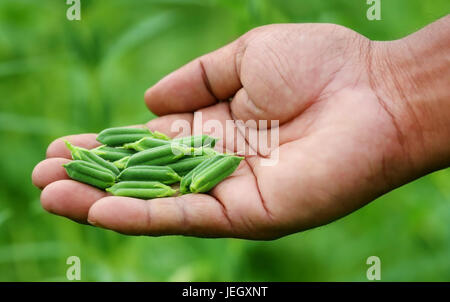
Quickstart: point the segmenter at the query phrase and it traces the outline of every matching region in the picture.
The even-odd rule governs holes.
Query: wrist
[[[372,82],[377,94],[383,101],[386,109],[393,119],[401,144],[415,173],[419,175],[450,166],[450,16],[448,16],[409,36],[399,40],[387,42],[372,42],[371,64],[372,68]]]

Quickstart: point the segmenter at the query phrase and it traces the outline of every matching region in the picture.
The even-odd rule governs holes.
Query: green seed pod
[[[149,129],[145,128],[133,128],[119,127],[117,128],[109,128],[102,131],[98,134],[97,139],[100,143],[110,146],[119,146],[127,143],[131,143],[137,141],[143,137],[152,136],[152,134]]]
[[[139,152],[131,156],[128,161],[126,167],[141,165],[164,165],[172,163],[192,152],[192,148],[187,147],[176,144],[168,144],[165,145],[149,149]]]
[[[182,176],[187,174],[188,173],[202,162],[210,158],[210,156],[197,156],[193,157],[189,157],[181,159],[174,163],[168,164],[167,166],[173,169],[178,175]]]
[[[114,162],[112,163],[120,170],[122,170],[126,168],[128,161],[130,158],[130,156],[126,156],[121,159]]]
[[[177,139],[171,141],[157,138],[153,137],[145,137],[133,143],[125,144],[124,148],[128,149],[132,149],[137,151],[141,151],[173,143],[184,145],[189,147],[200,146],[194,149],[197,151],[193,155],[205,155],[205,153],[212,154],[212,152],[217,153],[211,148],[205,146],[209,146],[209,144],[215,145],[216,140],[213,138],[206,135],[201,136],[194,136]],[[202,143],[206,144],[202,147]]]
[[[185,137],[173,139],[172,142],[173,142],[185,145],[192,147],[196,147],[207,146],[214,147],[218,139],[215,138],[207,135],[197,135],[193,136]]]
[[[210,156],[208,157],[214,156],[219,154],[221,153],[219,153],[213,149],[209,147],[207,147],[203,146],[205,147],[193,148],[193,152],[189,155],[192,156]]]
[[[113,164],[112,163],[105,160],[91,151],[80,147],[74,146],[67,141],[65,141],[67,148],[71,151],[72,157],[75,160],[82,160],[94,163],[99,165],[109,170],[115,174],[116,175],[120,173],[119,169]]]
[[[125,144],[123,147],[127,149],[133,149],[131,150],[141,151],[165,145],[171,144],[171,141],[165,140],[160,139],[152,137],[145,137],[133,143]]]
[[[204,169],[193,174],[192,179],[190,186],[190,191],[194,193],[198,193],[207,192],[220,182],[233,173],[239,165],[243,157],[231,156],[226,156],[208,166]]]
[[[130,150],[119,147],[111,147],[104,145],[101,146],[91,150],[94,153],[104,159],[110,161],[116,161],[133,154],[136,153],[134,150]]]
[[[69,177],[77,181],[88,184],[94,186],[98,188],[104,189],[114,185],[115,179],[115,175],[109,170],[94,163],[89,162],[80,160],[75,160],[63,165]]]
[[[171,187],[155,181],[122,181],[105,190],[117,196],[135,197],[134,198],[148,199],[162,197],[168,197],[173,196],[177,191],[171,188]]]
[[[121,172],[117,178],[121,181],[157,181],[166,184],[172,184],[180,181],[181,179],[179,175],[175,171],[169,167],[165,166],[134,166],[126,169]]]
[[[203,161],[199,164],[197,166],[184,176],[182,178],[180,184],[180,191],[183,195],[190,192],[190,187],[194,174],[200,172],[204,169],[216,162],[225,157],[225,155],[220,154]]]
[[[170,140],[171,138],[166,135],[165,134],[158,131],[153,131],[152,134],[154,138],[164,140]]]

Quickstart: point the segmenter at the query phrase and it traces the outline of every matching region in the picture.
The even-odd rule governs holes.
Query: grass
[[[39,191],[31,185],[30,177],[33,166],[44,158],[47,145],[57,137],[71,133],[96,132],[110,126],[143,123],[154,117],[144,106],[143,93],[147,88],[169,72],[198,56],[224,45],[253,27],[269,23],[292,22],[322,22],[337,23],[351,28],[372,39],[383,40],[396,39],[415,31],[449,12],[450,6],[447,0],[424,1],[402,0],[382,1],[382,20],[369,22],[366,18],[366,1],[324,0],[319,1],[181,0],[162,1],[152,0],[82,0],[82,22],[65,20],[66,5],[61,1],[1,0],[0,8],[0,170],[0,281],[65,281],[67,256],[80,256],[83,281],[346,281],[364,281],[367,268],[365,261],[371,255],[380,256],[382,264],[382,281],[450,281],[450,228],[450,169],[434,173],[385,195],[362,209],[332,224],[270,242],[255,242],[231,239],[201,239],[176,236],[156,238],[130,237],[78,224],[44,212],[39,205]]]

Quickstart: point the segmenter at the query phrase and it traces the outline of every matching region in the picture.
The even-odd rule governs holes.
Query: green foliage
[[[174,236],[157,238],[129,237],[76,223],[44,212],[39,203],[39,190],[31,186],[30,177],[33,166],[44,158],[46,147],[54,138],[71,133],[94,132],[112,126],[142,123],[154,117],[146,108],[143,101],[144,91],[166,74],[192,59],[226,44],[253,27],[270,23],[293,22],[324,22],[342,24],[372,39],[396,39],[414,31],[450,12],[449,0],[396,0],[382,1],[382,21],[366,20],[367,1],[329,0],[165,0],[82,0],[82,21],[67,21],[65,1],[1,0],[0,8],[0,170],[0,281],[65,281],[66,259],[73,254],[79,256],[82,264],[82,281],[223,281],[240,280],[341,281],[346,280],[365,281],[367,256],[376,255],[382,259],[382,281],[450,280],[450,227],[450,170],[440,171],[390,193],[360,210],[332,224],[270,242],[254,242],[230,239],[200,239]]]

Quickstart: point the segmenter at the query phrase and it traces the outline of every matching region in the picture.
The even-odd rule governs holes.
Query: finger
[[[47,150],[47,158],[58,157],[71,159],[71,153],[67,148],[64,141],[65,140],[69,141],[73,145],[82,147],[87,149],[91,149],[96,147],[100,145],[100,143],[96,141],[97,134],[80,134],[78,135],[74,135],[62,137],[57,139],[50,144]]]
[[[50,158],[40,162],[34,169],[32,173],[32,181],[35,186],[41,189],[45,187],[49,184],[58,180],[69,179],[69,178],[63,166],[62,165],[67,163],[71,160],[64,158]]]
[[[229,104],[228,102],[223,102],[201,109],[194,113],[193,128],[193,135],[203,134],[207,134],[218,139],[215,145],[214,149],[220,152],[228,152],[242,154],[247,154],[246,149],[249,145],[246,145],[244,137],[238,133],[235,123],[230,115]]]
[[[280,120],[266,120],[267,116],[248,99],[248,96],[244,89],[240,89],[236,94],[230,104],[231,117],[235,122],[240,134],[244,136],[246,141],[252,149],[256,151],[258,155],[265,157],[270,156],[270,153],[281,145],[301,138],[306,136],[313,132],[316,128],[316,124],[323,120],[321,113],[327,105],[325,102],[317,103],[309,107],[299,115],[292,119],[280,125]]]
[[[147,105],[152,112],[158,115],[163,115],[171,113],[190,112],[213,104],[218,100],[229,99],[241,86],[239,75],[239,59],[242,54],[244,48],[242,39],[239,39],[213,52],[196,59],[167,76],[146,91],[145,98]]]
[[[254,120],[267,119],[268,117],[266,111],[258,107],[248,95],[245,89],[241,87],[234,96],[231,102],[230,108],[232,113],[236,116],[236,118],[243,121]]]
[[[133,198],[111,196],[103,198],[94,204],[89,211],[88,220],[91,224],[116,231],[121,233],[133,235],[150,235],[154,236],[179,234],[206,237],[210,237],[233,236],[233,230],[231,225],[225,215],[221,204],[211,196],[202,194],[190,194],[177,197],[165,198],[160,198],[147,201]]]
[[[89,209],[96,201],[108,195],[107,193],[101,190],[85,184],[71,180],[60,180],[55,182],[54,182],[45,187],[41,194],[41,204],[44,209],[51,213],[69,218],[78,222],[86,223]]]
[[[231,115],[235,121],[235,124],[240,136],[244,137],[246,144],[250,147],[240,154],[251,155],[259,155],[265,157],[269,156],[272,150],[278,148],[280,136],[279,133],[279,120],[267,119],[271,117],[265,113],[267,112],[257,106],[249,97],[245,89],[241,88],[236,94],[230,104],[230,109]]]
[[[145,201],[140,199],[121,197],[105,197],[94,204],[89,211],[88,221],[94,225],[117,231],[121,233],[133,235],[188,235],[206,237],[233,237],[257,239],[273,239],[280,235],[278,230],[274,229],[274,219],[268,211],[266,205],[262,202],[258,192],[256,180],[244,161],[240,168],[235,173],[213,189],[211,193],[214,197],[202,194],[190,194],[169,198],[162,198]],[[245,190],[246,194],[241,193]]]
[[[145,125],[151,130],[161,132],[172,138],[182,136],[187,136],[191,135],[192,131],[193,113],[184,113],[182,114],[171,114],[162,116],[152,120]]]

